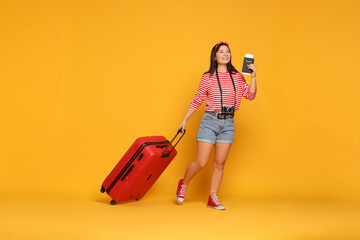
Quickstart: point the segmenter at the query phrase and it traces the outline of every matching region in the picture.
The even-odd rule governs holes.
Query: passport
[[[254,62],[254,55],[252,54],[245,54],[244,60],[243,63],[242,74],[249,75],[253,72],[250,68],[249,70],[247,66],[249,64],[253,64]]]

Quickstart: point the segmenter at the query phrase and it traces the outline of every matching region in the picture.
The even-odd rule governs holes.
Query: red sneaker
[[[176,193],[176,197],[177,201],[181,204],[184,202],[185,192],[186,194],[187,187],[184,183],[183,185],[183,179],[180,179],[178,185],[177,191]]]
[[[210,195],[209,198],[207,205],[209,207],[219,210],[224,210],[226,209],[225,206],[224,206],[218,202],[217,197],[216,195]]]

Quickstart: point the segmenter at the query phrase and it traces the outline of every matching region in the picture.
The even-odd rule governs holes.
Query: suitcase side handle
[[[162,154],[161,158],[168,157],[169,157],[171,153],[174,149],[185,134],[186,132],[185,128],[183,133],[182,131],[183,130],[179,129],[176,134],[173,138],[169,144],[165,149]],[[172,143],[178,135],[180,133],[182,133],[182,134],[171,150],[168,154],[164,154],[169,147],[170,147]]]

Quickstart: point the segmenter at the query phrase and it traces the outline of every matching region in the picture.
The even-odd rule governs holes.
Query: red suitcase
[[[185,131],[173,147],[172,143],[181,131],[180,129],[170,143],[164,136],[141,137],[136,140],[104,181],[101,188],[102,193],[106,191],[109,196],[113,199],[110,203],[111,204],[132,200],[137,200],[141,199],[155,182],[177,154],[175,148],[185,133]]]

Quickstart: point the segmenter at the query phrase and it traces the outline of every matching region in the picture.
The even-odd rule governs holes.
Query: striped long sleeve
[[[250,87],[246,82],[242,74],[241,77],[241,78],[243,82],[244,86],[244,90],[243,95],[246,99],[250,100],[254,100],[256,96],[256,93],[251,93],[250,91]]]
[[[204,74],[200,82],[199,87],[195,96],[192,101],[189,107],[196,110],[203,102],[207,97],[209,88],[210,86],[208,80],[209,82],[209,74]]]

